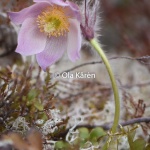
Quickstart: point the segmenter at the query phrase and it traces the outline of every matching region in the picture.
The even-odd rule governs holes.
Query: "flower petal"
[[[74,18],[81,22],[81,16],[79,8],[76,4],[72,2],[66,1],[66,2],[69,6],[64,9],[67,11],[65,11],[67,15],[71,17],[73,20]]]
[[[54,4],[62,6],[67,6],[69,5],[62,0],[32,0],[35,2],[47,2],[51,4]]]
[[[39,65],[40,65],[43,70],[46,70],[46,68],[54,63],[59,59],[61,58],[64,52],[67,48],[67,37],[65,36],[61,36],[59,37],[53,37],[47,38],[47,41],[46,46],[43,52],[40,53],[36,55],[37,61]]]
[[[33,4],[32,6],[25,8],[22,10],[18,12],[8,12],[8,14],[12,22],[14,22],[16,24],[22,24],[25,19],[28,18],[37,17],[40,13],[45,7],[49,6],[49,4],[47,3],[42,2],[42,3]]]
[[[65,11],[67,15],[71,17],[71,18],[75,18],[79,20],[80,21],[81,21],[81,17],[80,13],[79,8],[75,3],[67,1],[65,2],[62,0],[35,0],[33,1],[38,3],[43,2],[48,2],[50,4],[54,4],[65,7],[65,10],[67,11]]]
[[[29,55],[36,54],[40,52],[44,49],[46,42],[46,35],[45,35],[39,31],[38,27],[39,26],[35,25],[36,20],[32,18],[27,18],[29,19],[26,19],[23,23],[18,36],[18,45],[16,51],[17,52],[23,55]]]
[[[68,35],[68,40],[67,44],[68,42],[67,49],[68,55],[70,60],[75,61],[79,58],[80,58],[80,52],[79,54],[81,47],[81,35],[80,24],[77,20],[73,19],[69,19],[70,25],[70,27]]]

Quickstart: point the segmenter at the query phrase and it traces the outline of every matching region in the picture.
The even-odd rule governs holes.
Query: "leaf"
[[[97,139],[107,134],[106,133],[103,129],[104,128],[98,127],[96,128],[95,128],[91,131],[90,135],[90,139]]]
[[[102,150],[107,150],[109,146],[108,143],[105,143],[103,147],[102,146]]]
[[[146,150],[150,150],[150,144],[148,144],[145,149]]]
[[[63,141],[59,141],[55,143],[55,148],[56,150],[64,148],[64,142]]]
[[[70,150],[68,143],[61,141],[59,141],[55,143],[55,150]]]
[[[134,149],[132,150],[144,150],[145,148],[146,143],[144,139],[142,138],[140,139],[136,139],[133,143],[133,144]]]
[[[33,89],[32,88],[28,94],[28,100],[31,101],[35,98],[36,98],[38,94],[37,90]]]
[[[136,131],[133,131],[129,133],[128,136],[128,141],[130,146],[130,150],[137,150],[135,149],[140,150],[144,150],[145,148],[146,143],[143,138],[139,139],[136,139],[134,142],[134,139]]]
[[[103,129],[104,128],[98,127],[96,128],[95,128],[91,131],[90,136],[89,138],[92,143],[94,144],[98,144],[97,141],[99,138],[107,134],[106,133]]]
[[[88,139],[89,137],[89,130],[88,129],[83,127],[84,128],[80,128],[78,129],[79,131],[79,137],[82,139]]]
[[[89,137],[90,134],[88,129],[84,127],[78,129],[79,131],[79,137],[80,143],[80,147],[83,147],[87,141]]]
[[[35,103],[34,101],[34,105],[39,111],[43,111],[43,109],[44,109],[42,104],[40,102],[36,101]]]
[[[131,150],[133,150],[134,146],[133,147],[133,142],[135,135],[136,131],[135,130],[131,132],[128,134],[128,140],[130,147]]]

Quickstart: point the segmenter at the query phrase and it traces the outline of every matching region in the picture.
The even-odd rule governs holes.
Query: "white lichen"
[[[26,122],[26,121],[24,117],[18,117],[14,122],[12,126],[12,128],[16,130],[23,129],[23,131],[28,131],[30,129],[28,125],[30,123]]]
[[[53,109],[49,111],[49,115],[51,115],[51,119],[47,120],[42,127],[42,133],[45,135],[47,135],[54,132],[58,129],[57,124],[61,122],[62,122],[62,120],[59,114],[60,114],[60,111],[57,109]]]

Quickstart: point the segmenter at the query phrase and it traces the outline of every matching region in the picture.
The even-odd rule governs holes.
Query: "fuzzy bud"
[[[83,14],[82,19],[83,17],[82,21],[81,26],[82,33],[85,39],[89,41],[94,38],[97,30],[96,26],[98,21],[98,15],[99,5],[99,1],[97,0],[85,0],[83,6],[83,10],[84,10],[82,14]]]

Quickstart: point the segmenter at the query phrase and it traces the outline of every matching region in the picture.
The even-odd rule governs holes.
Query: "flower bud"
[[[85,39],[89,41],[95,37],[96,36],[97,26],[98,21],[99,17],[98,19],[99,4],[99,0],[85,0],[83,6],[82,4],[83,10],[82,8],[83,12],[81,27],[82,33]]]

